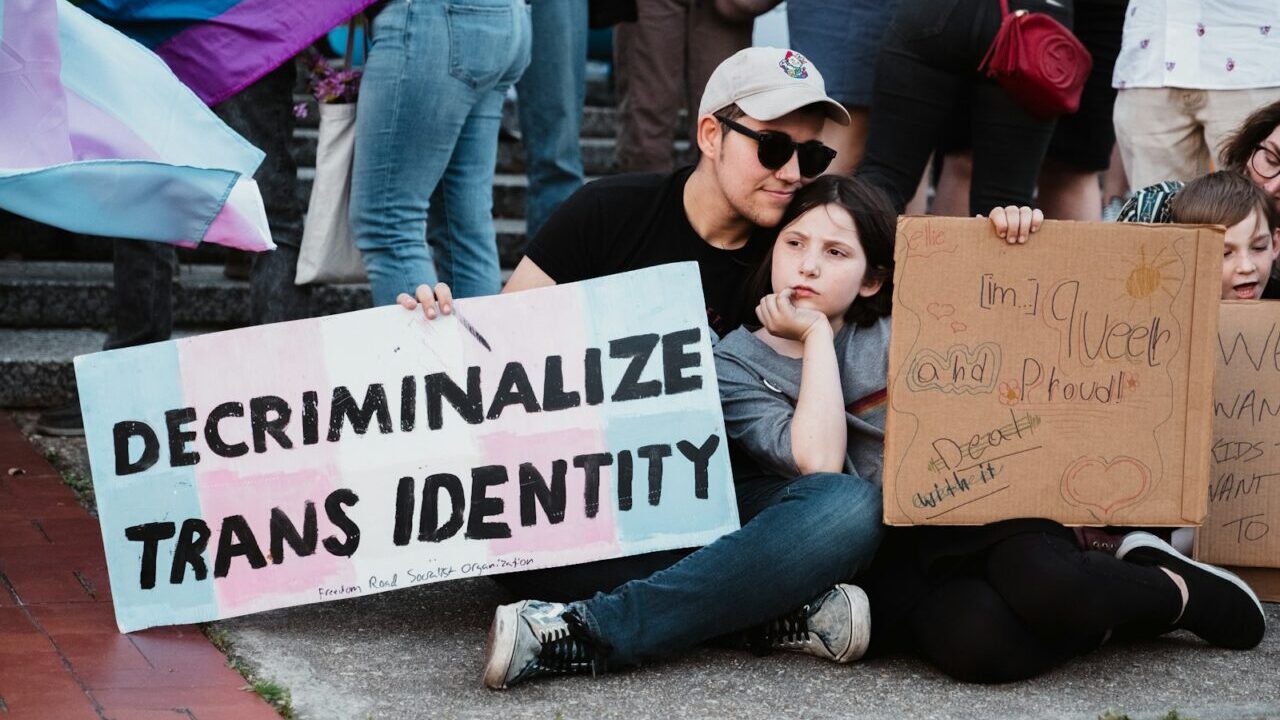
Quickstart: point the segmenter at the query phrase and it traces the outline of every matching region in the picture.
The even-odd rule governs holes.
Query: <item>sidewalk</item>
[[[229,639],[239,661],[291,690],[293,711],[300,720],[411,718],[669,718],[673,719],[855,717],[867,720],[911,718],[1093,720],[1110,708],[1139,720],[1155,720],[1176,709],[1180,718],[1201,720],[1280,719],[1280,605],[1266,605],[1270,631],[1260,647],[1247,653],[1216,649],[1183,632],[1140,643],[1114,643],[1034,680],[993,686],[960,684],[911,657],[895,657],[841,666],[786,652],[758,658],[748,653],[706,648],[637,671],[530,683],[506,692],[487,691],[480,683],[485,639],[495,605],[511,600],[486,578],[447,582],[234,618],[214,624]],[[278,716],[264,702],[242,689],[246,683],[193,627],[156,629],[122,636],[114,625],[97,527],[45,463],[0,411],[0,703],[0,718],[103,718],[272,720]],[[87,474],[82,442],[50,441],[78,475]],[[23,467],[26,475],[7,476],[9,467]]]
[[[80,505],[52,467],[34,450],[6,413],[0,413],[0,718],[141,720],[185,718],[189,720],[279,720],[274,708],[245,688],[245,680],[227,665],[226,659],[195,626],[169,627],[122,635],[116,627],[98,523]]]

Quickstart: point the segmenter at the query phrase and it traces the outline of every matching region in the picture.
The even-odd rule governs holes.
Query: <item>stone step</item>
[[[598,63],[589,63],[587,73],[583,132],[583,136],[611,136],[616,134],[616,98],[607,69]],[[309,112],[297,121],[299,127],[318,127],[319,118],[314,97],[305,91],[305,83],[300,83],[295,89],[294,104],[305,103]],[[504,125],[511,127],[518,127],[518,122],[515,118],[513,98],[508,97],[504,104]]]
[[[609,137],[583,137],[580,142],[583,165],[587,175],[603,175],[613,173],[616,139]],[[496,171],[503,174],[520,174],[526,172],[526,161],[524,145],[519,141],[504,140],[499,143]],[[297,128],[294,134],[291,150],[297,167],[314,167],[316,155],[319,130],[309,128]],[[676,140],[673,146],[678,165],[693,161],[688,140]]]
[[[110,263],[112,256],[112,239],[70,233],[21,219],[12,231],[0,232],[0,262],[23,260],[29,265],[34,261],[69,261],[83,263]],[[522,257],[526,241],[524,219],[495,218],[500,265],[505,269],[513,269]],[[194,249],[178,248],[179,262],[184,265],[217,266],[221,268],[227,257],[229,251],[220,245],[204,244]],[[0,316],[0,325],[11,324]]]
[[[494,218],[521,220],[525,217],[527,186],[527,178],[522,174],[497,173],[494,178],[493,193],[493,214]],[[304,202],[309,198],[315,175],[315,168],[298,167],[298,191]]]
[[[34,262],[2,261],[0,265],[0,328],[90,328],[106,330],[113,322],[113,265],[103,262]],[[242,328],[250,323],[250,291],[248,282],[226,279],[217,265],[183,264],[175,278],[173,292],[173,318],[176,327]],[[328,315],[366,308],[372,305],[368,284],[319,285],[313,292],[313,314]],[[507,270],[503,274],[504,282],[511,271]]]
[[[108,328],[113,322],[113,265],[102,262],[10,262],[0,262],[0,326],[26,328]],[[173,318],[176,326],[240,327],[249,324],[249,283],[224,278],[221,267],[214,265],[182,264],[175,278],[173,292]],[[367,284],[318,286],[313,295],[315,313],[327,315],[368,307],[372,304]]]

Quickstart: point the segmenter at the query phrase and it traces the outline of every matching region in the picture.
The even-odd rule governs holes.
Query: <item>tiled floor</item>
[[[278,720],[274,708],[245,688],[245,680],[227,665],[225,657],[193,626],[160,627],[124,635],[116,627],[98,523],[79,505],[53,468],[36,452],[7,415],[0,412],[0,720],[45,719],[174,720]]]

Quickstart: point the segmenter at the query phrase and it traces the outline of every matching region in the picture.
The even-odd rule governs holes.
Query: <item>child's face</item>
[[[1260,298],[1280,248],[1256,209],[1244,219],[1226,230],[1222,282],[1222,299],[1256,299]]]
[[[773,292],[781,292],[789,288],[794,290],[793,301],[797,307],[817,310],[828,317],[835,329],[843,324],[843,315],[859,296],[870,297],[882,286],[879,280],[867,281],[867,262],[851,215],[839,205],[830,204],[811,209],[789,224],[780,232],[774,247],[771,275]]]

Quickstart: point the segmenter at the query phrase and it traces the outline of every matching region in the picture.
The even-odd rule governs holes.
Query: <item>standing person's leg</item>
[[[392,304],[399,292],[413,293],[419,284],[435,284],[437,275],[426,241],[426,221],[430,198],[440,180],[477,97],[475,85],[491,86],[506,69],[510,37],[516,22],[507,3],[475,12],[450,13],[444,0],[393,0],[374,18],[372,44],[361,83],[357,116],[350,213],[351,226],[368,271],[375,305]]]
[[[532,60],[517,85],[519,117],[528,173],[527,237],[532,239],[555,209],[583,184],[584,175],[581,152],[580,136],[585,96],[585,69],[588,26],[588,0],[543,0],[532,3]]]
[[[822,73],[828,96],[842,103],[850,114],[850,126],[826,123],[820,140],[838,151],[827,174],[851,174],[863,158],[869,130],[871,97],[877,57],[881,41],[897,7],[897,0],[790,0],[787,4],[787,16],[792,48],[808,57]]]
[[[296,76],[296,66],[291,59],[215,108],[215,112],[234,130],[265,152],[265,157],[255,176],[263,197],[271,234],[278,249],[254,256],[250,279],[251,321],[258,324],[311,317],[311,285],[295,285],[295,280],[305,209],[298,193],[297,168],[290,150],[295,122],[292,112],[292,94]]]
[[[973,164],[968,215],[985,214],[995,207],[1008,205],[1027,206],[1032,204],[1038,175],[1053,133],[1054,122],[1037,120],[1031,116],[1002,88],[992,81],[983,78],[973,81],[971,121],[973,149]]]
[[[1189,181],[1200,174],[1208,154],[1200,125],[1187,109],[1194,95],[1200,91],[1171,88],[1126,88],[1118,91],[1114,107],[1114,124],[1117,141],[1131,188],[1139,189],[1168,180]]]
[[[115,325],[104,343],[103,350],[110,350],[169,340],[172,332],[172,288],[176,262],[175,246],[166,243],[141,240],[115,239],[113,243],[113,290],[115,310]]]
[[[1213,90],[1205,91],[1206,102],[1199,110],[1196,117],[1203,127],[1205,141],[1216,169],[1221,169],[1220,154],[1227,138],[1237,130],[1249,114],[1264,106],[1280,100],[1280,87],[1231,90]]]
[[[887,32],[877,63],[866,152],[857,174],[866,178],[889,195],[900,213],[915,193],[934,148],[938,147],[966,83],[964,79],[933,66],[913,49],[917,43],[935,42],[942,29],[936,25],[920,25],[927,10],[922,0],[904,0],[894,21]]]
[[[733,21],[722,15],[709,0],[691,0],[687,18],[687,29],[684,35],[684,53],[687,60],[683,69],[684,88],[683,102],[688,114],[686,126],[688,137],[696,149],[696,137],[697,111],[708,80],[717,66],[738,51],[750,46],[754,24],[753,20]]]
[[[1083,90],[1080,106],[1076,113],[1059,118],[1039,180],[1039,205],[1047,218],[1092,221],[1101,221],[1104,201],[1098,175],[1107,169],[1115,142],[1113,116],[1116,91],[1112,86],[1112,75],[1121,44],[1126,5],[1109,0],[1076,0],[1073,31],[1093,57],[1093,65]]]
[[[615,67],[618,95],[618,128],[616,162],[619,171],[668,172],[673,168],[672,147],[679,105],[682,101],[686,62],[685,38],[689,0],[637,0],[637,21],[617,24],[614,36]]]
[[[428,239],[435,253],[439,279],[451,286],[455,299],[496,294],[502,289],[493,218],[493,181],[503,103],[507,90],[524,71],[529,62],[529,21],[523,0],[513,0],[512,10],[517,20],[517,26],[509,41],[514,49],[507,71],[494,85],[483,93],[466,118],[441,181],[433,198],[429,216]]]

